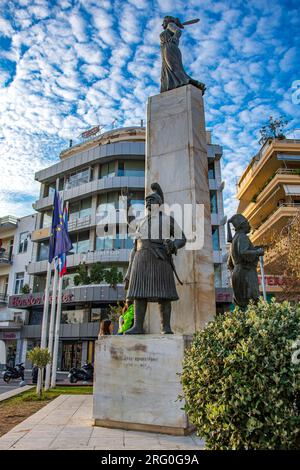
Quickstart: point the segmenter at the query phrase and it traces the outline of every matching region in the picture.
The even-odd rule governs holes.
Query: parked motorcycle
[[[7,383],[9,383],[11,380],[20,378],[23,383],[24,381],[24,374],[25,368],[23,365],[23,363],[17,363],[15,367],[11,367],[7,365],[6,366],[6,370],[2,372],[3,380]]]
[[[70,383],[77,383],[77,381],[83,381],[87,382],[89,381],[93,381],[93,377],[94,369],[93,365],[89,363],[85,363],[81,368],[72,368],[69,372],[68,377],[70,381]]]

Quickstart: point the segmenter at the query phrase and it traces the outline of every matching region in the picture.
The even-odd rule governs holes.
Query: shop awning
[[[284,189],[286,195],[291,196],[300,196],[300,185],[283,185]]]

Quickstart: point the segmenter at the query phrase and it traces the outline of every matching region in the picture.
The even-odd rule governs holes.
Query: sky
[[[300,137],[300,84],[299,49],[300,25],[299,0],[243,0],[186,0],[0,0],[0,217],[9,214],[19,217],[33,212],[32,203],[38,198],[39,184],[34,181],[34,173],[58,161],[60,151],[68,146],[69,139],[76,139],[81,132],[97,124],[102,125],[104,132],[114,127],[140,125],[140,119],[146,120],[146,103],[149,96],[159,93],[161,60],[159,46],[162,18],[170,14],[184,21],[200,17],[200,22],[184,29],[180,45],[186,71],[194,78],[206,84],[205,102],[206,128],[212,131],[213,142],[223,146],[222,174],[225,185],[224,195],[225,213],[229,216],[235,212],[237,205],[235,197],[236,183],[250,159],[259,149],[259,129],[272,116],[285,115],[289,121],[286,134],[290,137]]]

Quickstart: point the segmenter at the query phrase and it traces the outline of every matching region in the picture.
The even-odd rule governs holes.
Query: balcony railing
[[[300,176],[300,169],[283,168],[279,168],[276,172],[276,174],[281,174],[286,175],[284,174],[291,175],[296,175]]]
[[[8,295],[4,293],[0,293],[0,303],[7,303],[8,301]]]
[[[3,264],[8,265],[12,264],[12,255],[5,251],[4,251],[0,253],[0,265]]]

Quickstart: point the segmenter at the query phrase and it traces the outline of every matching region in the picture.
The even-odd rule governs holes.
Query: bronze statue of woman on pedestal
[[[202,90],[203,95],[205,91],[205,84],[191,78],[185,71],[182,62],[182,56],[179,47],[179,41],[182,29],[184,29],[184,24],[191,24],[200,20],[197,19],[189,21],[182,24],[179,19],[171,16],[165,16],[162,25],[164,30],[160,35],[160,44],[162,61],[161,76],[161,87],[160,91],[163,92],[182,86],[191,84]]]

